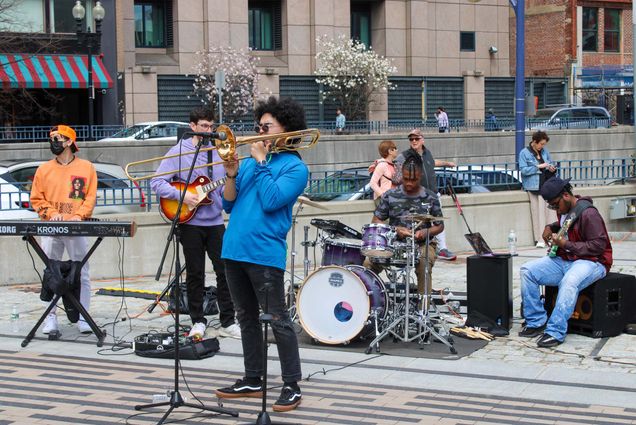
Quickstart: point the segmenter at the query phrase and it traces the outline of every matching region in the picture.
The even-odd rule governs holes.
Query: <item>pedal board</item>
[[[175,354],[174,334],[170,333],[149,333],[140,335],[134,338],[133,343],[133,350],[135,354],[143,357],[164,358],[174,358]],[[217,338],[203,339],[197,339],[187,336],[179,336],[179,346],[180,358],[186,360],[196,360],[212,356],[219,350],[219,343]]]

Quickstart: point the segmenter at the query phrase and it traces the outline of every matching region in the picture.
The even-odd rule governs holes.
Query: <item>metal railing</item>
[[[376,121],[347,121],[343,134],[378,134],[406,132],[414,128],[418,128],[425,132],[434,133],[439,131],[437,121],[433,119],[426,120],[398,120]],[[609,128],[612,124],[610,119],[591,118],[587,119],[564,119],[551,121],[547,119],[527,118],[525,130],[546,129],[553,130],[583,128]],[[514,117],[497,117],[495,121],[488,119],[450,119],[448,132],[487,131],[515,131]],[[18,127],[0,127],[0,143],[39,142],[47,141],[51,126],[22,126]],[[82,141],[97,140],[111,136],[125,127],[118,125],[94,125],[92,129],[93,135],[89,136],[89,130],[87,125],[71,125],[77,133],[77,139]],[[239,136],[254,134],[254,122],[241,122],[227,124]],[[308,128],[316,128],[327,134],[337,134],[334,121],[308,121]]]
[[[519,190],[521,186],[521,179],[515,163],[500,163],[460,165],[455,168],[436,168],[437,183],[441,193],[446,193],[449,182],[457,193],[474,193],[507,190]],[[370,174],[367,167],[357,167],[343,170],[311,172],[305,194],[314,200],[322,201],[356,199],[368,199],[373,196],[369,186]],[[626,179],[636,177],[636,159],[630,158],[556,161],[560,178],[572,178],[571,182],[576,186],[590,186],[625,183]],[[147,179],[136,184],[127,179],[100,180],[96,205],[101,213],[120,213],[157,210],[159,198],[152,190]],[[24,211],[30,209],[29,200],[30,182],[0,183],[0,212],[9,211]],[[0,219],[9,217],[5,214],[0,214]]]

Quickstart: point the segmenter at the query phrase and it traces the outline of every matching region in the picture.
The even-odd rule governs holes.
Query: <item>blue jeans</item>
[[[560,341],[564,341],[567,330],[567,323],[575,308],[579,292],[606,275],[606,268],[600,263],[587,260],[566,261],[559,257],[551,257],[547,256],[529,262],[522,266],[520,271],[521,285],[521,294],[523,302],[523,311],[527,326],[535,328],[541,326],[547,322],[545,333],[549,334]],[[558,293],[553,312],[548,320],[544,306],[540,299],[539,285],[552,286],[558,286]]]
[[[274,316],[274,320],[270,323],[277,345],[283,381],[288,382],[300,381],[302,377],[297,336],[289,316],[286,304],[284,290],[284,271],[276,268],[245,262],[239,262],[225,259],[226,277],[241,330],[241,338],[244,356],[245,376],[249,378],[261,377],[263,373],[263,335],[262,326],[259,320],[260,309],[265,310],[267,292],[269,293],[267,301],[267,312]],[[268,292],[264,291],[264,285],[267,281],[272,284]]]

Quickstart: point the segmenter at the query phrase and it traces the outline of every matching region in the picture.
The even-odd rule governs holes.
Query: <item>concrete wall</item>
[[[515,158],[515,149],[514,132],[456,132],[443,134],[435,133],[426,134],[426,145],[433,153],[436,158],[452,160],[460,164],[513,162]],[[630,126],[620,126],[615,128],[600,130],[575,130],[551,132],[548,148],[554,160],[614,158],[628,157],[636,152],[636,145],[634,141],[634,128]],[[379,156],[377,149],[379,142],[386,139],[394,139],[401,150],[408,148],[406,131],[401,133],[339,136],[323,135],[315,148],[303,151],[302,155],[312,171],[333,170],[356,166],[366,166]],[[110,162],[122,165],[135,161],[164,155],[173,143],[161,143],[145,141],[124,143],[80,142],[80,156],[93,161]],[[5,159],[25,158],[40,159],[49,159],[51,155],[47,143],[11,144],[0,145],[0,158]],[[142,169],[151,170],[158,166],[158,162]],[[247,145],[238,150],[243,155],[247,154]],[[529,143],[531,134],[526,132],[526,139]]]
[[[135,220],[138,226],[136,237],[119,239],[105,238],[91,259],[91,274],[93,279],[118,277],[118,252],[123,252],[122,264],[125,276],[155,275],[164,247],[169,226],[155,213],[140,213],[132,216],[103,215],[103,219]],[[515,229],[518,236],[519,246],[529,246],[533,244],[528,198],[525,192],[513,191],[458,196],[466,219],[473,232],[480,232],[494,250],[504,250],[509,229]],[[358,230],[371,221],[373,206],[372,201],[325,203],[326,211],[307,206],[298,214],[295,236],[296,248],[296,273],[302,276],[303,254],[304,249],[300,244],[303,238],[303,226],[309,226],[311,218],[336,219]],[[14,283],[37,282],[38,278],[31,261],[26,244],[18,237],[1,237],[0,242],[0,252],[5,253],[0,258],[1,285]],[[636,196],[636,185],[583,188],[576,193],[592,196],[598,209],[604,217],[610,232],[636,232],[636,219],[609,220],[609,205],[613,198],[623,196]],[[468,230],[449,197],[445,196],[442,201],[446,223],[448,247],[457,252],[470,252],[470,247],[462,235]],[[320,266],[321,249],[319,244],[315,250],[311,247],[308,258],[314,263],[314,257]],[[171,266],[172,251],[169,252],[163,271],[168,274]],[[308,236],[313,241],[318,230],[311,225]],[[34,263],[40,272],[43,268],[41,261],[36,258]]]

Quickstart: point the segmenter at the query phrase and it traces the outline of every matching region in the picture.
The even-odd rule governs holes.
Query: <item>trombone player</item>
[[[286,237],[292,222],[292,209],[298,197],[307,185],[308,169],[297,151],[287,151],[283,149],[277,153],[271,152],[272,148],[284,148],[289,139],[284,137],[276,138],[276,134],[306,129],[306,124],[303,106],[292,99],[271,97],[266,101],[258,102],[255,109],[256,129],[260,136],[272,134],[272,139],[255,142],[250,145],[251,158],[246,159],[240,166],[236,158],[224,162],[227,180],[223,194],[223,208],[231,216],[224,238],[222,257],[225,261],[227,279],[241,329],[244,358],[245,376],[229,387],[217,389],[215,393],[220,398],[261,397],[263,389],[261,377],[263,372],[263,333],[259,318],[260,309],[273,315],[271,326],[276,340],[284,383],[280,397],[273,406],[273,411],[282,412],[293,410],[300,404],[301,392],[297,382],[301,380],[301,368],[297,338],[287,310],[284,292],[284,274],[286,267]]]
[[[216,275],[217,301],[220,313],[219,318],[221,324],[220,335],[228,337],[241,338],[240,329],[235,322],[234,308],[226,280],[224,264],[221,258],[222,241],[225,229],[221,203],[221,188],[209,192],[207,197],[212,200],[212,204],[199,204],[199,197],[188,190],[185,195],[183,208],[198,207],[194,216],[188,221],[179,225],[180,239],[185,259],[187,299],[189,314],[193,325],[188,336],[203,338],[208,324],[203,309],[205,286],[205,254],[210,258]],[[160,198],[180,200],[181,190],[175,187],[171,182],[191,183],[201,176],[209,177],[213,181],[218,181],[224,177],[223,167],[205,167],[205,164],[220,159],[216,150],[208,150],[206,155],[202,153],[197,156],[196,164],[204,166],[194,170],[190,182],[186,182],[194,151],[202,136],[194,136],[180,140],[165,156],[174,156],[162,160],[155,174],[164,174],[152,178],[150,183],[153,190]],[[198,107],[190,112],[189,122],[192,132],[203,133],[211,132],[213,124],[213,110]],[[166,174],[170,169],[175,172]]]

